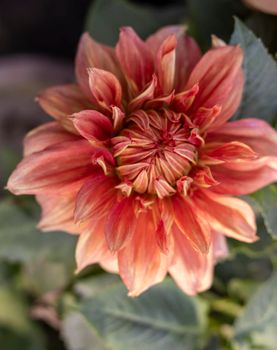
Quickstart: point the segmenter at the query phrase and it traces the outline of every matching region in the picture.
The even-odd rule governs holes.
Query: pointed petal
[[[209,191],[199,191],[194,195],[194,200],[197,206],[207,214],[209,222],[213,229],[229,237],[231,237],[244,242],[253,242],[257,240],[256,231],[255,215],[251,207],[245,202],[237,198],[230,197],[216,194]]]
[[[145,89],[143,92],[142,92],[132,100],[131,101],[128,106],[128,109],[130,112],[138,109],[142,107],[144,103],[148,101],[153,99],[154,97],[155,90],[157,85],[157,78],[155,74],[154,74],[150,83]]]
[[[122,279],[129,290],[129,296],[137,296],[147,289],[151,286],[160,282],[164,279],[167,271],[167,257],[161,253],[156,241],[155,228],[150,211],[140,213],[139,217],[136,220],[136,229],[132,238],[124,248],[118,252],[119,272]]]
[[[152,55],[150,51],[147,46],[130,27],[125,27],[121,29],[120,34],[119,41],[116,46],[116,54],[119,62],[123,71],[127,77],[129,87],[130,91],[133,96],[139,93],[150,81],[152,77],[153,71],[153,62]]]
[[[76,200],[76,205],[74,214],[76,222],[81,222],[87,220],[89,220],[93,222],[103,218],[105,216],[107,216],[113,205],[116,198],[116,191],[114,187],[117,183],[115,178],[106,176],[102,172],[98,171],[85,182],[80,190],[77,195]]]
[[[206,143],[205,147],[202,149],[203,157],[201,154],[201,159],[205,159],[207,157],[222,161],[223,162],[238,162],[245,159],[256,159],[257,155],[250,147],[243,143],[236,141],[229,142],[220,144],[217,143],[213,144]]]
[[[107,112],[111,112],[112,106],[116,106],[121,107],[122,91],[121,86],[119,81],[116,76],[111,73],[107,71],[95,68],[88,68],[89,80],[89,84],[91,92],[93,97],[93,101],[102,109]]]
[[[209,225],[197,210],[194,205],[194,204],[183,198],[179,195],[175,195],[172,199],[173,206],[175,218],[175,222],[179,229],[182,233],[188,240],[193,248],[200,253],[205,254],[208,252],[210,243],[210,227]]]
[[[188,90],[186,90],[175,95],[171,104],[171,107],[175,110],[173,111],[185,113],[189,109],[193,102],[199,90],[199,88],[198,84],[195,84],[193,87]]]
[[[48,147],[53,145],[58,144],[69,141],[76,141],[81,138],[78,136],[68,132],[61,126],[56,122],[50,122],[42,125],[32,130],[25,136],[24,141],[24,157],[43,150]]]
[[[113,130],[112,124],[110,120],[106,116],[101,113],[94,110],[85,110],[80,112],[73,115],[73,122],[75,127],[82,136],[88,140],[97,141],[104,141],[111,137]]]
[[[176,283],[185,293],[192,295],[210,288],[213,278],[214,257],[213,254],[213,241],[208,253],[204,255],[192,248],[191,243],[185,235],[176,227],[173,228],[174,246],[174,255],[173,262],[169,269],[169,272]]]
[[[74,113],[78,112],[84,109],[91,107],[91,104],[87,100],[77,85],[69,84],[67,85],[57,86],[49,88],[45,90],[38,95],[37,100],[40,105],[45,112],[54,118],[66,129],[71,132],[76,133],[76,131],[69,117]]]
[[[134,197],[128,197],[123,199],[118,203],[114,205],[107,219],[107,222],[105,228],[105,235],[110,251],[114,252],[120,249],[126,245],[128,241],[132,236],[134,232],[136,223],[135,219],[134,210]]]
[[[242,119],[237,121],[233,121],[225,124],[208,135],[208,140],[212,141],[214,140],[220,142],[238,141],[246,144],[251,147],[254,151],[263,156],[272,155],[277,157],[277,132],[266,122],[260,119],[250,118]]]
[[[51,231],[60,230],[65,231],[71,233],[80,233],[80,228],[74,222],[74,215],[75,199],[77,190],[76,190],[65,195],[61,195],[49,194],[45,193],[37,195],[36,198],[42,209],[42,213],[38,228],[44,231]]]
[[[76,249],[77,272],[92,264],[101,262],[103,261],[105,266],[105,261],[112,259],[112,255],[108,248],[105,238],[104,233],[104,228],[105,220],[100,220],[92,222],[90,227],[88,227],[86,231],[81,234],[78,241]]]
[[[192,107],[192,113],[196,112],[200,107],[211,108],[216,105],[220,105],[222,108],[221,112],[215,119],[213,123],[217,127],[222,124],[231,117],[238,107],[241,98],[243,87],[243,76],[241,67],[243,56],[241,48],[237,46],[226,46],[210,50],[205,54],[194,68],[189,78],[186,88],[187,90],[199,82],[199,91]]]
[[[119,68],[116,63],[114,56],[114,52],[113,48],[100,44],[93,40],[88,33],[84,33],[81,38],[79,43],[78,50],[76,58],[76,76],[77,80],[83,91],[89,99],[91,96],[91,92],[89,86],[88,72],[88,68],[98,68],[106,70],[111,72],[119,78],[121,77],[121,74]]]
[[[91,163],[92,147],[87,141],[80,140],[76,141],[70,141],[48,147],[44,150],[28,156],[21,161],[10,177],[7,186],[9,190],[15,194],[34,194],[43,191],[60,191],[64,185],[70,184],[71,182],[79,180],[87,176],[93,169]]]
[[[212,172],[214,177],[220,184],[212,189],[218,193],[222,193],[236,195],[242,195],[254,192],[276,181],[277,181],[277,157],[270,156],[272,157],[262,157],[255,160],[242,160],[237,163],[227,163],[209,166]]]
[[[156,62],[159,90],[164,94],[169,94],[173,90],[175,78],[175,71],[176,49],[177,41],[175,35],[172,35],[165,39],[158,51],[157,56],[157,62]]]
[[[183,91],[187,81],[189,75],[193,68],[201,57],[201,52],[196,42],[190,37],[185,33],[186,29],[183,25],[176,26],[167,26],[162,28],[152,35],[145,41],[147,45],[155,56],[165,39],[172,35],[175,35],[177,42],[176,50],[175,69],[175,74],[174,89],[178,92]]]

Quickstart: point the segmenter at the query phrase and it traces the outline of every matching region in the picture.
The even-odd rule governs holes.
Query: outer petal
[[[157,73],[160,91],[164,94],[169,94],[173,90],[175,78],[175,69],[176,53],[176,49],[177,41],[175,35],[172,35],[165,39],[165,40],[160,47],[157,54],[157,60],[156,64],[157,68]]]
[[[253,242],[257,240],[256,231],[255,215],[251,207],[245,202],[237,198],[230,197],[226,196],[218,195],[207,190],[195,192],[194,200],[197,206],[207,214],[208,220],[213,229],[227,236],[246,242]]]
[[[208,135],[207,140],[221,142],[237,141],[242,142],[248,145],[256,152],[263,156],[272,155],[277,157],[277,132],[269,124],[264,121],[260,119],[251,118],[247,118],[236,121],[230,122],[223,125]]]
[[[114,74],[104,70],[93,68],[89,69],[89,84],[93,97],[93,101],[95,101],[98,107],[106,111],[111,112],[113,106],[121,106],[122,92],[121,86],[119,81]]]
[[[136,222],[136,229],[133,236],[123,249],[118,252],[119,272],[123,281],[129,290],[129,296],[137,296],[151,286],[160,282],[164,279],[167,271],[167,256],[161,253],[156,241],[156,229],[153,222],[151,212],[142,212],[138,218],[133,218]]]
[[[210,228],[207,222],[201,217],[201,213],[197,212],[197,211],[193,204],[188,201],[179,195],[172,196],[172,201],[175,218],[176,227],[178,225],[178,230],[184,234],[189,243],[193,248],[199,252],[203,253],[207,253],[209,249],[210,239]]]
[[[75,181],[82,179],[87,176],[93,169],[91,162],[91,158],[93,151],[93,149],[87,141],[80,140],[78,141],[69,141],[49,147],[42,151],[33,154],[23,159],[12,174],[9,179],[7,186],[9,190],[15,194],[36,194],[42,191],[62,191],[63,186],[70,184]]]
[[[170,36],[173,35],[177,38],[177,42],[174,67],[175,66],[175,78],[174,87],[176,92],[183,91],[185,86],[189,75],[193,68],[201,57],[201,52],[196,42],[190,37],[186,35],[184,26],[166,26],[159,30],[148,38],[146,41],[147,45],[152,52],[154,56],[155,56],[163,42]]]
[[[192,114],[196,112],[200,107],[211,108],[219,104],[222,108],[221,112],[215,119],[213,127],[218,126],[231,117],[238,107],[241,98],[243,86],[243,78],[241,66],[243,57],[241,48],[237,46],[226,46],[210,50],[205,54],[194,68],[189,78],[186,89],[192,88],[197,83],[199,83],[199,91],[192,106],[191,111]]]
[[[76,141],[81,138],[68,132],[56,122],[51,122],[42,125],[32,130],[28,133],[24,139],[24,156],[27,156],[39,151],[41,151],[50,146],[61,143],[69,141]]]
[[[119,41],[116,46],[116,54],[122,68],[127,77],[127,79],[130,91],[133,96],[139,93],[144,88],[146,84],[150,82],[153,72],[153,60],[152,55],[149,49],[145,43],[139,38],[132,28],[128,27],[125,27],[121,29]]]
[[[49,88],[40,93],[37,100],[44,111],[51,116],[61,123],[64,128],[71,132],[76,133],[76,132],[69,117],[74,113],[81,111],[81,110],[90,108],[91,104],[87,100],[77,85],[69,84],[67,85],[57,86]]]
[[[91,226],[87,227],[87,229],[81,234],[77,244],[76,253],[77,271],[80,271],[89,265],[96,263],[103,262],[105,267],[105,262],[106,262],[113,258],[108,248],[105,238],[104,231],[105,219],[99,220],[93,222]]]
[[[75,204],[76,190],[66,194],[54,195],[56,194],[39,194],[36,198],[42,208],[42,216],[40,221],[38,227],[44,231],[62,230],[71,233],[80,233],[80,227],[74,223],[74,212]]]
[[[193,249],[190,242],[184,234],[175,226],[173,229],[174,243],[174,257],[173,262],[169,269],[169,272],[179,287],[187,294],[192,295],[210,288],[213,278],[214,256],[214,243],[213,241],[208,253],[204,255]]]
[[[263,157],[256,160],[241,160],[240,162],[220,164],[211,166],[210,168],[214,177],[219,183],[217,186],[213,187],[213,191],[225,194],[242,195],[254,192],[277,180],[277,157]]]
[[[95,41],[90,37],[88,33],[84,33],[80,40],[77,54],[76,59],[76,74],[77,80],[83,91],[89,99],[91,96],[91,92],[89,87],[88,72],[88,68],[98,68],[106,70],[111,72],[118,77],[122,77],[119,68],[116,63],[114,56],[114,52],[113,48],[100,44]]]
[[[82,136],[88,140],[95,141],[105,141],[111,136],[113,129],[111,121],[106,116],[99,112],[94,110],[85,110],[78,113],[74,114],[73,122],[75,127]]]
[[[136,227],[136,223],[134,219],[134,197],[128,197],[123,199],[118,203],[115,204],[112,209],[108,216],[105,228],[105,234],[106,238],[109,248],[112,252],[116,251],[123,247],[132,236]]]
[[[109,177],[104,175],[102,171],[96,171],[83,185],[78,194],[76,199],[75,218],[76,222],[89,221],[94,222],[106,216],[107,217],[116,200],[116,193],[115,186],[117,182],[114,177]]]

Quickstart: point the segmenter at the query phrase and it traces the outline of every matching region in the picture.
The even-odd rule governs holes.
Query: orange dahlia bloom
[[[9,179],[8,189],[16,194],[35,194],[42,208],[41,228],[45,230],[59,229],[79,234],[76,257],[78,270],[97,262],[106,270],[119,273],[132,296],[163,280],[168,271],[183,291],[191,295],[209,288],[212,282],[213,268],[216,261],[227,254],[225,235],[246,242],[252,242],[257,239],[254,213],[247,203],[231,196],[251,193],[277,179],[277,140],[275,131],[264,121],[253,118],[227,122],[239,106],[243,89],[242,52],[240,46],[229,46],[214,37],[214,47],[202,56],[197,44],[178,26],[164,27],[143,42],[131,28],[123,28],[115,49],[97,43],[85,33],[81,38],[76,61],[76,75],[78,84],[49,88],[38,97],[38,103],[56,120],[33,130],[26,136],[24,158]]]

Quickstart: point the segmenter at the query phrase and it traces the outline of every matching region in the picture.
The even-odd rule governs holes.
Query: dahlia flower
[[[277,140],[275,131],[264,121],[252,118],[228,122],[240,104],[244,81],[242,69],[243,52],[239,46],[229,46],[217,38],[213,37],[213,47],[203,55],[194,40],[186,35],[183,27],[172,26],[163,28],[143,42],[130,27],[121,29],[119,40],[115,48],[101,45],[85,34],[81,37],[76,60],[76,84],[51,87],[38,96],[39,105],[55,120],[33,130],[26,136],[24,144],[24,157],[9,179],[8,189],[15,194],[34,194],[43,209],[39,227],[44,230],[62,230],[79,235],[76,256],[78,271],[93,263],[98,263],[106,270],[119,273],[131,296],[138,295],[154,284],[162,281],[168,272],[182,290],[191,295],[211,287],[215,262],[227,254],[226,236],[245,242],[253,242],[257,239],[254,213],[248,203],[232,196],[251,193],[277,179]]]

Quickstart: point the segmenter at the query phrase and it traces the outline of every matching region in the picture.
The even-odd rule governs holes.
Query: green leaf
[[[276,216],[277,210],[277,186],[276,184],[272,184],[258,191],[252,195],[252,198],[256,201],[258,205],[264,220],[268,233],[272,235],[275,238],[277,238],[277,214]]]
[[[231,39],[231,44],[239,44],[244,52],[244,57],[243,68],[245,76],[245,84],[243,98],[238,111],[235,116],[236,119],[254,117],[263,119],[269,122],[273,122],[277,115],[277,68],[276,63],[270,55],[260,39],[255,36],[237,17],[235,20],[235,29]]]
[[[90,323],[85,319],[81,313],[75,312],[70,312],[65,318],[63,322],[62,329],[62,335],[68,350],[109,350],[97,336],[95,331],[92,327]]]
[[[250,299],[242,315],[238,319],[235,325],[235,339],[242,347],[250,341],[251,349],[259,348],[263,349],[272,350],[276,349],[277,339],[277,335],[276,331],[277,327],[277,315],[276,311],[277,307],[277,273],[275,273],[268,281],[264,283]]]
[[[64,286],[73,275],[74,265],[74,252],[76,239],[71,235],[56,232],[50,233],[43,233],[35,228],[36,220],[24,213],[10,201],[3,201],[0,205],[0,262],[4,261],[12,263],[23,263],[25,286],[37,292],[44,292]]]
[[[1,285],[0,290],[0,339],[1,349],[6,350],[45,350],[44,338],[38,327],[30,320],[28,308],[25,300],[13,287],[6,285]]]
[[[166,349],[183,350],[193,350],[197,349],[203,335],[203,329],[205,325],[206,309],[199,299],[190,297],[181,292],[171,281],[167,280],[162,284],[152,288],[148,291],[137,298],[128,298],[126,289],[121,283],[107,289],[93,297],[84,300],[79,307],[79,311],[91,327],[96,329],[100,337],[104,339],[106,345],[113,350],[124,350],[128,349],[145,350],[162,350]]]
[[[100,42],[113,45],[117,42],[119,33],[119,28],[123,26],[132,26],[139,35],[144,38],[162,26],[172,24],[180,23],[185,18],[185,4],[178,6],[177,5],[165,7],[151,7],[146,5],[136,4],[130,2],[126,0],[96,0],[93,3],[89,11],[85,27],[93,37]]]

